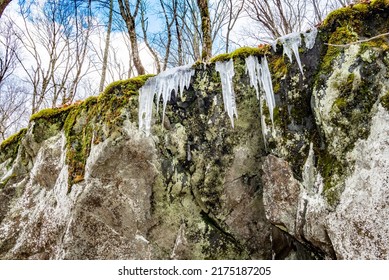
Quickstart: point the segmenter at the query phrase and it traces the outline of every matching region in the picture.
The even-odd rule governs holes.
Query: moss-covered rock
[[[27,131],[27,129],[21,129],[20,131],[6,139],[1,143],[0,148],[0,162],[4,162],[10,158],[15,159],[20,145],[21,139],[23,138]]]
[[[385,236],[388,231],[384,222],[376,228],[350,211],[345,214],[349,199],[368,192],[382,194],[362,204],[354,199],[355,208],[371,208],[370,216],[377,214],[382,221],[386,216],[373,207],[385,205],[386,188],[375,189],[377,184],[386,182],[387,150],[384,133],[388,120],[388,48],[384,37],[367,40],[388,30],[388,2],[380,0],[341,9],[331,14],[320,27],[315,46],[309,50],[301,46],[300,53],[304,73],[300,72],[298,64],[284,57],[281,45],[274,52],[268,44],[254,48],[245,48],[215,57],[209,64],[196,63],[191,85],[182,98],[173,94],[168,103],[164,119],[161,111],[154,111],[150,138],[137,129],[138,113],[138,90],[151,75],[111,83],[100,95],[67,107],[43,110],[32,116],[29,128],[1,143],[0,162],[1,179],[0,202],[0,222],[5,231],[0,234],[0,258],[84,258],[225,259],[316,258],[357,257],[355,246],[342,240],[339,228],[348,229],[348,240],[353,240],[351,233],[355,233],[356,241],[363,244],[362,235]],[[262,96],[258,99],[246,73],[245,58],[251,55],[268,58],[276,102],[272,123],[268,108]],[[220,76],[215,70],[215,62],[234,60],[233,84],[238,114],[233,127],[224,109]],[[378,246],[374,242],[363,245],[368,252],[365,256],[385,256],[386,241],[381,239]],[[374,153],[365,165],[359,154]],[[384,155],[374,152],[376,146]],[[372,185],[363,186],[365,181]]]
[[[389,92],[388,92],[383,96],[382,96],[380,100],[382,105],[385,109],[389,111]]]

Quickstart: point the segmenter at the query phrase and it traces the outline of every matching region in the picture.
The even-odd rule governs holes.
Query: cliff
[[[319,28],[314,46],[310,50],[303,45],[298,49],[303,73],[296,62],[283,55],[284,47],[279,43],[275,51],[268,46],[241,49],[229,54],[216,57],[208,64],[196,63],[191,85],[181,98],[173,95],[167,106],[163,123],[162,112],[153,111],[152,127],[149,136],[138,129],[138,91],[151,76],[143,76],[111,84],[101,95],[67,107],[44,110],[32,116],[28,127],[2,143],[0,153],[0,258],[5,259],[320,259],[389,259],[389,53],[388,36],[379,36],[389,31],[389,1],[377,0],[367,4],[359,4],[332,12]],[[245,57],[252,56],[260,58],[266,55],[269,64],[276,106],[271,118],[267,104],[259,101],[246,73]],[[238,118],[234,118],[234,128],[224,108],[220,75],[215,70],[215,63],[230,60],[234,62],[233,88],[235,92]]]

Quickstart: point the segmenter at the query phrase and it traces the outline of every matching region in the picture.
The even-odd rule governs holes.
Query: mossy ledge
[[[3,162],[8,159],[12,157],[13,159],[16,158],[17,153],[20,145],[21,140],[27,132],[27,128],[23,128],[18,132],[12,135],[3,141],[0,146],[0,162]]]
[[[69,191],[73,184],[81,182],[84,178],[86,160],[89,155],[93,138],[95,145],[107,138],[115,131],[119,130],[126,116],[129,116],[133,122],[137,121],[138,90],[152,75],[144,75],[138,77],[114,82],[107,86],[105,90],[98,96],[92,96],[81,102],[58,108],[54,108],[44,109],[36,113],[31,116],[29,126],[33,126],[33,138],[38,144],[64,130],[66,140],[66,162],[68,166],[69,179],[68,177]],[[2,162],[11,157],[15,158],[19,147],[20,141],[26,133],[28,129],[24,129],[1,143],[1,160]]]
[[[253,56],[262,56],[270,53],[271,46],[269,45],[262,45],[259,47],[242,47],[230,53],[221,54],[214,57],[210,59],[210,63],[215,63],[218,61],[226,61],[232,59],[241,58],[245,58],[252,55]]]
[[[371,15],[376,13],[381,10],[387,9],[389,6],[389,0],[373,0],[368,2],[363,3],[355,4],[342,8],[336,10],[330,13],[326,18],[323,23],[323,27],[327,28],[335,24],[343,25],[347,22],[354,24],[360,23],[360,21],[363,17]]]
[[[120,127],[123,125],[123,121],[128,117],[135,123],[137,120],[138,91],[152,75],[143,75],[133,78],[114,82],[107,86],[104,92],[97,97],[91,97],[73,108],[69,113],[64,123],[64,130],[67,142],[66,162],[68,165],[68,170],[69,176],[68,180],[69,190],[73,184],[81,182],[84,178],[86,161],[89,155],[92,143],[97,144],[106,139],[116,131],[120,131]]]

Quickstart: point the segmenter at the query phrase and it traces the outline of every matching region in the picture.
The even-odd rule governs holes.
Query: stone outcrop
[[[92,97],[79,104],[68,107],[44,110],[32,116],[28,128],[2,143],[0,153],[0,259],[273,259],[389,259],[389,253],[389,104],[389,45],[384,37],[357,43],[352,42],[388,32],[389,2],[376,0],[368,4],[360,4],[336,11],[328,17],[319,30],[315,46],[300,53],[304,76],[296,64],[283,57],[281,45],[273,52],[270,47],[255,49],[246,48],[215,58],[209,65],[197,64],[191,86],[184,94],[183,99],[174,96],[168,105],[163,125],[161,113],[154,112],[151,137],[138,130],[138,90],[150,76],[144,76],[111,84],[99,97]],[[267,56],[272,77],[276,101],[273,125],[265,104],[262,109],[266,117],[261,125],[259,102],[246,74],[244,59],[247,55]],[[239,118],[235,120],[233,129],[223,107],[220,78],[215,69],[215,60],[234,59],[234,87]],[[339,48],[333,45],[353,43]]]

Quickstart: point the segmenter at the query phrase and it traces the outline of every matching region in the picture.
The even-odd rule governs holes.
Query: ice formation
[[[282,44],[283,46],[283,53],[286,54],[291,62],[293,61],[292,56],[292,51],[294,54],[301,72],[302,73],[304,72],[303,71],[299,54],[299,48],[301,45],[301,34],[299,33],[290,33],[278,39]]]
[[[144,85],[139,90],[139,129],[145,131],[146,135],[150,134],[152,115],[153,102],[156,93],[157,111],[158,111],[161,96],[162,96],[163,106],[163,116],[164,116],[167,103],[171,98],[173,90],[177,96],[178,92],[178,87],[179,89],[181,99],[185,87],[188,89],[190,85],[191,78],[195,72],[191,67],[191,65],[187,65],[169,69],[154,77],[148,79]]]
[[[299,50],[298,50],[302,43],[301,38],[302,33],[304,38],[304,42],[307,49],[312,49],[315,44],[316,38],[318,31],[315,27],[308,32],[303,33],[296,32],[288,34],[277,39],[271,43],[274,51],[276,51],[277,42],[280,42],[283,46],[283,53],[286,54],[291,62],[293,61],[292,55],[292,51],[297,61],[300,70],[303,75],[303,70],[299,54]]]
[[[264,95],[267,105],[269,109],[271,121],[273,122],[273,111],[275,106],[275,102],[271,76],[269,69],[267,60],[265,56],[261,58],[261,63],[259,63],[258,58],[253,56],[250,56],[245,59],[246,65],[246,71],[250,78],[250,85],[254,87],[256,91],[258,100],[260,99],[259,92],[259,86],[264,91],[265,95]]]
[[[165,113],[167,103],[171,98],[173,90],[177,96],[179,90],[181,99],[185,86],[187,89],[190,85],[191,78],[194,74],[194,70],[188,65],[170,69],[154,77],[149,79],[139,91],[139,129],[145,131],[146,135],[150,134],[152,115],[152,111],[155,94],[156,94],[157,110],[158,111],[160,99],[162,95],[163,109],[163,117]],[[266,57],[262,58],[260,64],[257,57],[249,56],[246,60],[246,71],[250,78],[250,83],[255,89],[260,103],[261,117],[262,115],[262,100],[259,93],[261,88],[264,93],[264,98],[269,109],[271,120],[273,124],[273,112],[275,105],[274,96],[271,77]],[[232,59],[226,62],[216,62],[216,71],[220,73],[222,85],[222,89],[224,108],[228,115],[231,121],[232,127],[234,127],[234,114],[237,119],[238,116],[232,79],[234,75],[234,64]],[[308,32],[302,33],[292,33],[279,38],[270,44],[276,52],[277,41],[283,45],[283,52],[287,55],[291,62],[293,61],[292,52],[297,60],[301,74],[303,70],[298,50],[302,43],[301,35],[303,35],[306,48],[310,49],[314,46],[316,37],[318,32],[315,27]],[[261,120],[264,125],[263,116]]]
[[[220,73],[221,80],[222,84],[222,88],[223,100],[225,110],[230,118],[232,126],[234,128],[234,123],[233,116],[238,117],[235,99],[235,95],[233,85],[232,79],[234,75],[234,64],[232,58],[228,61],[223,62],[217,61],[215,67],[216,71]]]
[[[306,48],[311,49],[314,47],[316,38],[317,36],[318,31],[317,28],[313,27],[308,33],[308,31],[304,33],[304,40]]]
[[[260,91],[259,88],[263,89],[264,94],[264,98],[266,102],[269,109],[270,117],[273,125],[273,113],[275,106],[275,101],[274,94],[271,77],[266,56],[262,57],[260,64],[257,57],[250,56],[245,59],[246,65],[246,74],[248,74],[250,79],[250,85],[254,87],[256,91],[257,97],[260,102],[260,114],[261,118],[262,134],[266,148],[266,141],[265,132],[266,125],[263,113],[262,104],[263,99],[259,94]]]

